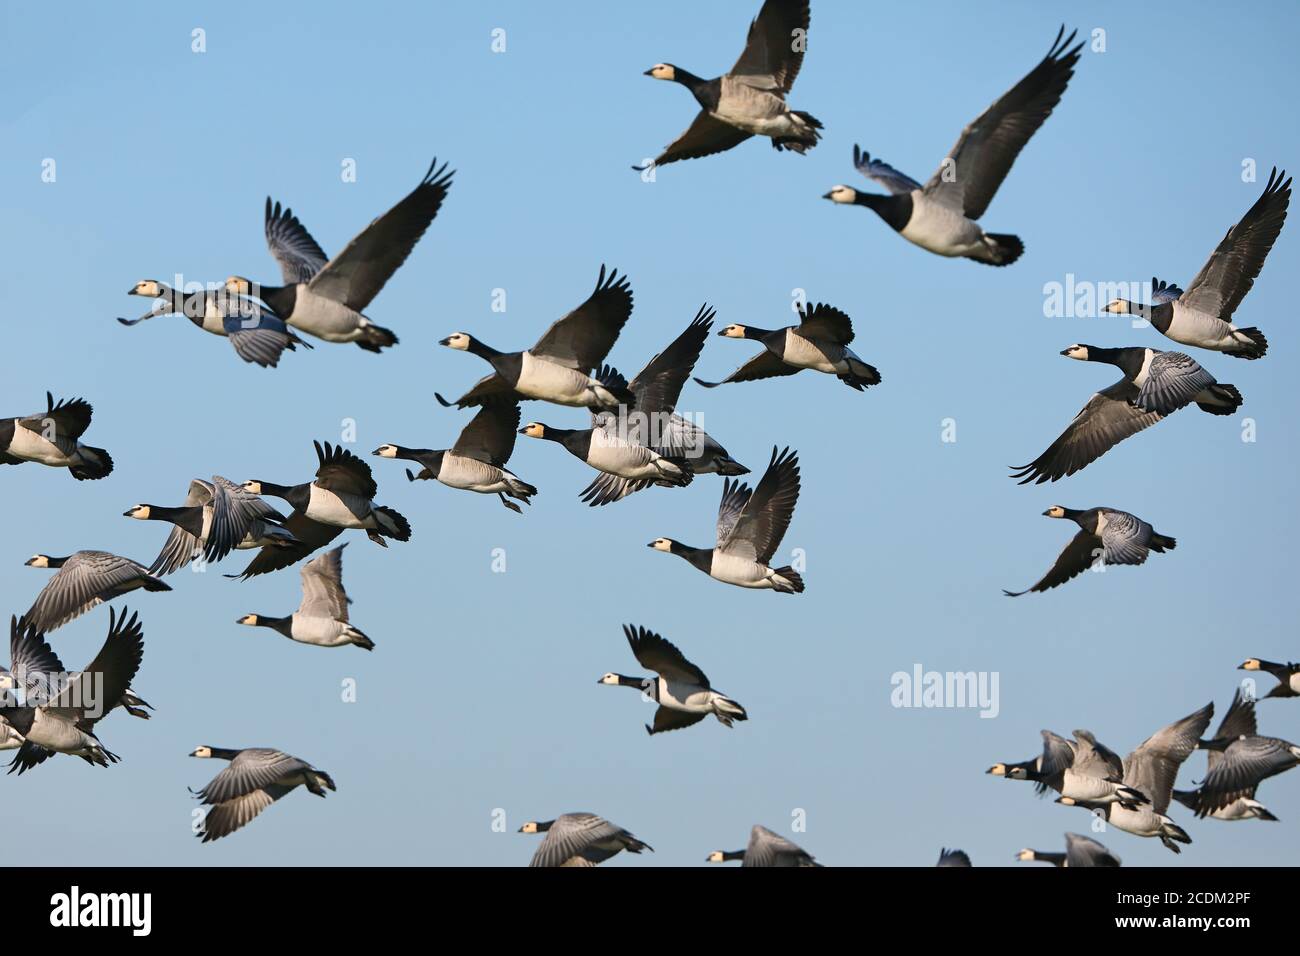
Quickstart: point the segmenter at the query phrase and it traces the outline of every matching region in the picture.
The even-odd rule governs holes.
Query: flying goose
[[[1021,764],[1009,769],[1005,774],[1010,779],[1033,781],[1039,794],[1051,789],[1074,801],[1098,804],[1120,803],[1132,807],[1151,802],[1144,792],[1125,783],[1123,762],[1117,754],[1102,744],[1087,730],[1075,730],[1071,741],[1047,730],[1043,730],[1044,751],[1038,761],[1032,766]]]
[[[1066,852],[1047,852],[1030,849],[1021,849],[1016,858],[1021,861],[1049,863],[1059,868],[1070,867],[1098,867],[1117,868],[1121,866],[1120,858],[1099,842],[1086,836],[1067,832],[1065,836],[1066,842]]]
[[[669,538],[658,538],[648,544],[649,548],[681,556],[699,570],[722,582],[748,588],[774,590],[780,593],[801,593],[805,589],[801,576],[790,566],[771,568],[769,564],[787,529],[799,496],[800,480],[797,454],[787,448],[779,452],[774,447],[769,465],[754,490],[734,479],[725,479],[717,523],[717,544],[711,549],[694,548]]]
[[[963,257],[998,267],[1013,263],[1023,254],[1023,243],[1016,235],[987,233],[977,224],[1024,146],[1057,106],[1078,62],[1083,42],[1069,49],[1077,31],[1065,38],[1063,25],[1047,56],[1017,84],[963,130],[954,147],[925,186],[854,146],[854,168],[886,189],[889,195],[862,193],[846,185],[836,185],[822,197],[837,203],[869,207],[906,240],[943,257]]]
[[[794,374],[803,369],[809,369],[837,376],[845,384],[859,391],[882,382],[878,370],[862,361],[848,346],[855,336],[849,317],[831,305],[817,304],[810,307],[799,305],[800,325],[768,330],[736,324],[729,325],[719,332],[719,336],[755,340],[764,345],[764,350],[721,381],[712,383],[696,378],[696,382],[708,388],[731,382],[741,382]]]
[[[19,417],[0,419],[0,464],[7,465],[35,462],[52,467],[66,467],[77,480],[97,480],[108,476],[113,471],[113,461],[107,450],[83,444],[80,439],[91,423],[93,407],[83,399],[61,400],[56,404],[51,393],[47,391],[47,411]]]
[[[809,0],[766,0],[757,17],[751,22],[743,53],[728,73],[708,81],[674,65],[662,62],[645,71],[645,76],[681,84],[690,91],[702,109],[690,126],[653,161],[633,169],[640,171],[685,159],[698,158],[726,151],[755,135],[770,137],[774,150],[786,149],[803,154],[820,140],[822,123],[807,112],[790,109],[785,100],[802,66],[810,20]]]
[[[517,832],[530,834],[545,833],[545,837],[529,863],[529,867],[591,867],[606,861],[622,850],[637,854],[654,848],[636,838],[628,831],[592,813],[577,812],[563,814],[552,821],[531,821],[524,824]]]
[[[1175,287],[1168,287],[1173,293],[1161,295],[1159,290],[1150,305],[1141,305],[1125,299],[1113,299],[1102,311],[1115,314],[1133,314],[1147,320],[1162,334],[1179,343],[1222,352],[1245,359],[1258,359],[1266,353],[1268,344],[1264,334],[1256,327],[1238,328],[1230,322],[1234,312],[1251,288],[1284,224],[1291,195],[1291,179],[1274,167],[1264,192],[1238,223],[1229,230],[1185,292]]]
[[[342,584],[341,556],[345,544],[318,556],[303,566],[301,572],[303,596],[298,610],[285,618],[248,613],[237,620],[238,624],[271,628],[289,639],[306,644],[327,647],[354,645],[369,651],[376,646],[370,638],[349,623],[348,599]]]
[[[1073,748],[1073,742],[1060,737],[1049,730],[1043,730],[1044,748],[1043,753],[1025,761],[1012,763],[1004,762],[995,763],[986,770],[986,774],[1003,777],[1009,780],[1030,780],[1034,782],[1036,793],[1041,797],[1049,788],[1059,793],[1062,788],[1064,767],[1056,764],[1050,764],[1052,773],[1044,773],[1043,768],[1054,748],[1061,747]]]
[[[1233,415],[1244,401],[1236,386],[1218,383],[1212,375],[1186,354],[1133,347],[1113,349],[1074,343],[1059,354],[1075,360],[1111,364],[1121,369],[1124,378],[1094,394],[1056,441],[1033,462],[1015,469],[1011,477],[1020,479],[1019,483],[1055,481],[1081,470],[1123,440],[1152,425],[1192,402],[1209,415]]]
[[[30,699],[34,694],[47,701],[57,695],[75,674],[67,671],[48,643],[24,642],[21,659],[14,660],[15,672],[0,664],[0,707],[18,703],[12,692],[21,688]],[[113,706],[121,706],[132,716],[142,719],[150,719],[148,712],[152,706],[129,688]],[[3,742],[4,728],[0,728],[0,743]]]
[[[1067,582],[1090,568],[1112,565],[1139,565],[1145,562],[1150,552],[1164,553],[1176,547],[1176,539],[1156,532],[1150,524],[1127,512],[1104,507],[1076,510],[1054,505],[1042,513],[1046,517],[1073,520],[1081,528],[1059,555],[1051,569],[1034,586],[1019,592],[1003,591],[1007,596],[1014,597],[1033,592],[1043,592]]]
[[[710,714],[729,729],[736,720],[748,720],[747,713],[740,704],[712,689],[708,677],[670,642],[645,628],[625,625],[623,630],[633,654],[641,666],[656,673],[656,678],[630,677],[615,673],[607,673],[597,682],[608,685],[634,687],[658,704],[653,723],[645,728],[650,735],[692,726]]]
[[[1198,749],[1207,750],[1207,771],[1213,771],[1224,758],[1215,742],[1224,742],[1225,746],[1244,736],[1256,736],[1257,724],[1253,700],[1247,699],[1239,687],[1228,712],[1224,716],[1211,740],[1198,742]],[[1251,786],[1234,800],[1213,810],[1208,815],[1214,819],[1229,821],[1257,819],[1276,822],[1277,818],[1254,797],[1256,788]],[[1201,805],[1201,790],[1183,791],[1175,789],[1172,794],[1173,798],[1190,809],[1198,811]]]
[[[284,526],[297,540],[297,544],[264,547],[240,576],[245,578],[287,567],[318,548],[330,543],[345,529],[364,529],[371,541],[386,548],[388,537],[404,542],[410,540],[411,530],[406,519],[393,509],[375,504],[373,500],[378,490],[369,465],[342,447],[316,441],[314,445],[319,462],[314,481],[288,486],[260,480],[250,480],[243,484],[244,490],[254,495],[264,494],[283,499],[294,507]]]
[[[1199,798],[1195,808],[1197,816],[1202,818],[1212,814],[1222,819],[1218,812],[1235,808],[1241,799],[1252,801],[1257,787],[1264,780],[1300,765],[1300,746],[1283,739],[1259,735],[1243,726],[1240,733],[1232,737],[1223,735],[1223,728],[1215,739],[1200,742],[1200,748],[1210,751],[1211,760],[1207,774],[1198,791]],[[1272,815],[1246,804],[1247,815],[1235,818],[1239,819],[1254,816],[1269,819]]]
[[[660,458],[685,460],[691,474],[715,473],[726,476],[744,475],[750,471],[734,459],[698,425],[675,413],[675,408],[683,385],[690,374],[707,338],[715,311],[706,304],[698,312],[691,324],[662,352],[652,358],[627,387],[633,399],[631,407],[621,406],[617,412],[602,411],[593,414],[593,426],[604,428],[605,434],[654,450]],[[582,499],[601,506],[660,482],[656,480],[628,478],[603,470],[582,493]],[[664,470],[675,471],[677,466],[669,466]],[[570,448],[574,441],[570,439],[565,444]],[[586,453],[577,456],[587,460]],[[554,437],[544,434],[536,437]]]
[[[25,562],[26,566],[45,569],[56,569],[55,575],[48,581],[24,617],[31,626],[42,632],[53,631],[94,607],[137,589],[156,592],[172,590],[170,586],[152,574],[142,565],[128,558],[97,550],[82,550],[65,557],[54,557],[39,553]]]
[[[1196,748],[1213,715],[1213,702],[1196,712],[1159,730],[1135,749],[1123,762],[1123,784],[1147,796],[1149,802],[1136,805],[1126,802],[1102,803],[1063,795],[1055,802],[1101,812],[1112,826],[1138,836],[1158,839],[1174,853],[1181,853],[1177,843],[1190,844],[1192,839],[1166,814],[1179,767]]]
[[[632,312],[633,294],[628,279],[602,265],[595,289],[582,304],[554,323],[531,350],[505,353],[492,348],[467,333],[456,332],[439,341],[441,345],[477,355],[492,366],[493,372],[476,383],[469,391],[451,403],[436,392],[435,397],[444,406],[470,407],[491,399],[539,399],[566,406],[612,408],[629,399],[624,380],[615,373],[603,380],[590,374],[601,366]]]
[[[280,526],[284,516],[258,497],[223,477],[214,475],[211,482],[200,479],[191,480],[184,504],[175,508],[138,503],[123,514],[138,520],[159,520],[171,523],[173,527],[161,551],[148,570],[154,575],[168,575],[185,566],[201,554],[207,562],[219,561],[232,551],[267,547],[287,548],[297,543],[292,534]]]
[[[811,854],[784,837],[760,825],[754,825],[746,849],[737,851],[714,851],[706,858],[706,862],[718,863],[742,860],[742,867],[822,867]]]
[[[265,748],[229,749],[204,745],[195,749],[189,756],[200,758],[218,758],[230,761],[229,765],[215,776],[196,796],[208,808],[199,835],[204,843],[222,838],[247,824],[270,805],[301,784],[318,797],[326,797],[326,790],[335,791],[336,787],[331,776],[300,759],[274,749]]]
[[[120,323],[129,327],[156,316],[172,314],[183,315],[199,328],[214,335],[228,338],[238,356],[245,361],[263,367],[276,367],[284,350],[296,351],[297,344],[309,349],[315,348],[289,330],[282,319],[265,306],[243,296],[233,296],[225,291],[200,290],[189,293],[181,293],[156,280],[141,280],[127,293],[156,299],[153,309],[133,321],[118,317]]]
[[[969,855],[964,851],[959,849],[954,849],[942,848],[936,867],[953,867],[970,868],[972,865]]]
[[[26,618],[11,618],[11,662],[15,679],[28,688],[41,688],[30,692],[24,703],[0,709],[0,718],[24,738],[8,770],[22,773],[46,760],[52,752],[75,755],[95,765],[105,766],[120,759],[103,747],[94,732],[95,725],[116,706],[144,704],[128,691],[143,658],[143,633],[136,614],[116,616],[110,607],[110,627],[105,642],[92,662],[83,671],[69,676],[45,640],[44,631]]]
[[[537,422],[531,422],[519,430],[519,434],[532,438],[554,442],[562,446],[571,454],[605,476],[611,476],[636,485],[635,491],[653,484],[664,487],[684,487],[692,482],[693,474],[685,458],[669,456],[631,439],[619,426],[617,418],[603,419],[593,416],[593,426],[586,429],[563,429]],[[580,492],[580,497],[594,508],[621,499],[614,489],[603,487],[596,480]]]
[[[1273,687],[1263,698],[1284,698],[1300,696],[1300,664],[1292,663],[1282,664],[1255,658],[1251,658],[1239,665],[1238,669],[1249,671],[1265,671],[1277,678],[1280,683]]]
[[[231,276],[224,285],[228,292],[260,299],[292,326],[331,343],[356,343],[360,348],[376,353],[399,342],[393,331],[374,324],[362,313],[406,259],[437,214],[449,190],[454,172],[448,172],[445,163],[439,168],[435,159],[418,185],[396,205],[370,223],[334,259],[329,259],[290,209],[267,199],[264,216],[264,229],[269,250],[281,268],[283,287],[259,285],[241,276]]]
[[[452,448],[443,450],[415,449],[393,444],[383,444],[371,454],[385,458],[410,460],[422,465],[418,475],[407,468],[406,473],[409,481],[434,479],[450,487],[485,494],[496,494],[506,508],[521,514],[521,508],[506,497],[515,498],[528,504],[539,489],[521,480],[505,467],[513,452],[521,410],[516,402],[490,401],[486,403],[462,431]]]

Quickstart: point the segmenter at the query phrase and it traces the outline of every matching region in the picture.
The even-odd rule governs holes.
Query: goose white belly
[[[1173,304],[1173,315],[1168,329],[1164,334],[1169,338],[1180,343],[1210,349],[1218,349],[1240,343],[1233,334],[1235,327],[1216,316],[1187,307],[1176,299]]]
[[[723,553],[714,550],[709,572],[711,576],[722,582],[748,588],[765,589],[772,588],[773,584],[769,577],[770,571],[767,567],[749,559]]]
[[[715,694],[710,690],[693,684],[673,681],[660,677],[658,681],[658,703],[673,710],[694,713],[709,713],[713,711],[712,701]]]
[[[759,89],[728,77],[722,80],[722,91],[712,115],[728,125],[759,136],[797,136],[806,130],[792,114],[782,98],[775,93]]]
[[[294,641],[318,646],[333,647],[350,643],[344,635],[345,625],[330,618],[318,617],[304,617],[298,614],[294,614],[291,621],[290,636]]]
[[[594,398],[592,390],[593,381],[589,375],[571,368],[534,356],[525,350],[522,354],[518,381],[515,386],[516,391],[529,398],[537,399],[568,406],[585,407],[593,403]]]
[[[292,312],[287,322],[326,341],[341,343],[353,342],[360,338],[362,327],[370,323],[362,315],[341,303],[314,292],[309,284],[299,284],[296,288],[296,296]]]
[[[802,336],[792,329],[787,329],[783,352],[780,357],[788,364],[830,374],[840,373],[847,370],[847,364],[843,359],[844,347],[825,343],[819,343]]]
[[[1114,799],[1116,783],[1076,772],[1071,768],[1067,768],[1063,774],[1061,794],[1079,801],[1098,802],[1107,802]]]
[[[1258,817],[1258,811],[1261,805],[1256,801],[1245,798],[1238,798],[1228,805],[1214,811],[1209,815],[1214,819],[1231,822],[1254,819]]]
[[[487,494],[498,493],[506,490],[507,486],[502,469],[478,460],[458,455],[448,451],[444,456],[437,480],[445,485],[453,488]]]
[[[36,709],[32,726],[26,735],[26,740],[52,751],[75,754],[87,750],[95,749],[98,745],[93,737],[80,730],[72,723],[65,720],[49,717],[43,709]]]
[[[81,458],[77,451],[78,443],[55,436],[52,441],[39,432],[34,432],[15,420],[10,444],[6,453],[18,458],[55,467],[64,467],[81,463]],[[50,428],[55,427],[51,421]]]
[[[1132,380],[1133,383],[1140,388],[1146,383],[1149,373],[1151,363],[1156,354],[1154,349],[1145,349],[1143,362],[1138,372]]]
[[[356,495],[333,493],[313,484],[310,490],[310,496],[306,516],[320,523],[342,528],[361,529],[375,528],[376,524],[372,509],[372,503]]]
[[[1290,676],[1287,682],[1286,682],[1292,691],[1300,695],[1300,672],[1290,675]]]
[[[959,211],[935,202],[918,189],[911,192],[913,204],[911,218],[899,233],[907,240],[934,253],[949,257],[966,256],[986,248],[983,238],[983,230]]]
[[[659,477],[662,473],[655,463],[661,457],[650,449],[614,438],[597,429],[593,431],[586,462],[598,471],[628,479],[646,479]]]
[[[1162,831],[1164,823],[1164,818],[1152,810],[1149,805],[1141,805],[1132,811],[1115,802],[1111,808],[1108,822],[1117,828],[1134,835],[1145,837],[1155,837]]]

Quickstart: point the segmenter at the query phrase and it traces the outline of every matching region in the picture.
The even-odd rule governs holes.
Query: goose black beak
[[[131,517],[134,509],[128,509],[127,511],[123,512],[123,516],[130,517]]]
[[[382,449],[378,448],[371,452],[371,456],[376,456],[380,455],[381,450]]]
[[[35,559],[28,559],[28,560],[24,562],[24,566],[33,566]]]
[[[829,200],[832,199],[832,192],[828,192],[824,194],[821,198]]]
[[[1050,509],[1041,513],[1042,516],[1051,516],[1050,511]]]
[[[443,346],[447,346],[450,341],[450,336],[439,340],[438,344]]]
[[[647,547],[654,548],[655,546],[655,542],[651,542],[647,544]]]
[[[527,433],[527,428],[520,428],[517,433],[521,435],[526,435]]]
[[[643,75],[648,76],[652,76],[653,74],[653,68],[652,68],[644,71],[643,70]]]
[[[1071,349],[1064,349],[1059,352],[1060,355],[1065,356],[1069,356]]]
[[[138,294],[134,286],[126,293],[129,295],[136,295]]]

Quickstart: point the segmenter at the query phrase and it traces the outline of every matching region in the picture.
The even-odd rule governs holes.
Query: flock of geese
[[[508,468],[518,435],[555,444],[596,473],[579,497],[595,508],[651,488],[681,488],[710,473],[723,478],[713,546],[701,548],[664,536],[648,543],[722,583],[791,595],[805,591],[800,571],[775,559],[801,493],[798,453],[777,446],[753,488],[739,479],[750,470],[676,408],[715,322],[708,305],[629,381],[607,359],[634,308],[629,278],[602,265],[592,292],[529,347],[503,351],[464,331],[440,341],[489,365],[487,374],[445,406],[475,411],[449,449],[382,443],[372,456],[409,462],[406,477],[488,496],[518,514],[540,491]],[[165,577],[193,562],[221,562],[234,551],[254,552],[237,578],[246,579],[301,564],[301,603],[290,615],[247,613],[237,620],[309,646],[375,649],[375,642],[350,622],[339,535],[357,529],[382,548],[411,539],[411,522],[379,499],[372,467],[347,448],[316,441],[314,475],[287,485],[263,479],[193,478],[179,505],[135,504],[124,515],[168,526],[167,536],[151,565],[100,550],[32,557],[27,564],[55,571],[25,614],[11,618],[10,668],[0,668],[0,748],[16,750],[9,772],[22,773],[61,753],[104,767],[118,760],[98,736],[101,720],[117,709],[147,720],[150,707],[132,688],[144,658],[144,628],[137,613],[110,608],[104,646],[83,671],[68,672],[47,641],[49,633],[98,606],[135,591],[169,592]],[[288,352],[349,343],[375,353],[398,345],[398,336],[365,313],[432,223],[452,187],[453,173],[435,160],[412,191],[330,258],[289,207],[267,198],[263,232],[282,285],[233,276],[212,290],[183,293],[149,278],[129,289],[153,305],[126,327],[172,313],[229,342],[241,360],[274,369]],[[1118,830],[1159,840],[1176,853],[1191,837],[1166,814],[1172,800],[1216,820],[1277,819],[1255,797],[1261,781],[1300,763],[1300,746],[1256,733],[1255,702],[1239,692],[1215,733],[1206,737],[1213,703],[1160,730],[1122,759],[1083,729],[1066,738],[1044,730],[1042,755],[988,770],[1099,815]],[[963,130],[951,151],[925,185],[854,146],[853,167],[885,192],[836,185],[823,197],[835,203],[867,207],[903,238],[931,253],[1005,268],[1018,260],[1025,245],[1015,234],[987,232],[979,223],[1021,150],[1061,102],[1084,47],[1061,29],[1044,59]],[[731,71],[709,81],[670,63],[655,64],[646,75],[685,86],[701,109],[685,131],[642,170],[719,153],[759,135],[777,150],[804,154],[822,139],[824,124],[786,101],[803,62],[810,20],[809,0],[766,0]],[[1074,344],[1060,354],[1076,360],[1114,365],[1123,377],[1095,394],[1043,454],[1014,473],[1021,483],[1058,481],[1090,465],[1113,446],[1190,404],[1218,417],[1236,413],[1244,397],[1184,352]],[[1177,344],[1251,361],[1265,356],[1268,343],[1261,330],[1231,322],[1283,227],[1292,181],[1275,169],[1259,199],[1227,233],[1186,290],[1154,279],[1149,303],[1115,299],[1104,311],[1140,317]],[[694,380],[706,388],[816,371],[861,391],[882,382],[880,371],[853,352],[853,323],[841,309],[823,303],[800,305],[798,324],[772,330],[729,323],[717,335],[754,342],[761,349],[720,382]],[[336,787],[331,775],[277,749],[201,746],[190,755],[229,762],[196,796],[208,808],[200,834],[204,843],[229,835],[300,785],[322,798]],[[744,706],[722,693],[672,642],[644,627],[628,625],[623,634],[643,676],[606,673],[599,683],[636,689],[657,704],[648,734],[681,730],[712,716],[728,728],[749,718]],[[92,406],[82,398],[56,401],[47,393],[45,410],[0,420],[0,464],[35,463],[68,470],[77,481],[105,479],[115,467],[109,451],[82,442],[92,423]],[[1080,528],[1042,579],[1020,594],[1054,589],[1097,563],[1134,565],[1175,548],[1176,540],[1122,509],[1053,507],[1044,513]],[[653,849],[626,829],[584,811],[524,825],[520,832],[543,835],[533,866],[595,866],[624,850],[635,855]],[[757,824],[743,850],[712,852],[709,862],[742,861],[742,866],[819,866],[811,853]],[[1117,866],[1120,858],[1093,838],[1067,833],[1065,852],[1022,850],[1019,859],[1065,866]],[[589,411],[588,427],[571,429],[521,417],[524,400]],[[1300,666],[1251,659],[1241,667],[1279,677],[1268,698],[1300,697]],[[1195,791],[1174,790],[1178,768],[1198,748],[1208,753],[1208,773]],[[961,850],[943,850],[939,866],[970,866]]]

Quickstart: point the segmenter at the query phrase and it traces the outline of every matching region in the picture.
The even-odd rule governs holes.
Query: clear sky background
[[[158,709],[148,723],[116,713],[99,729],[122,763],[104,771],[67,757],[0,782],[0,803],[52,864],[526,864],[538,839],[514,833],[523,822],[589,808],[629,828],[658,851],[609,864],[701,864],[710,850],[742,847],[755,821],[786,833],[801,809],[807,830],[792,836],[827,864],[932,865],[942,845],[965,847],[977,865],[1007,865],[1021,846],[1055,849],[1091,821],[983,770],[1036,752],[1041,729],[1089,728],[1119,753],[1212,699],[1223,713],[1247,656],[1294,659],[1296,340],[1292,289],[1300,225],[1289,223],[1236,321],[1264,328],[1272,347],[1259,363],[1204,352],[1195,357],[1247,398],[1236,419],[1184,410],[1056,486],[1017,487],[1006,466],[1034,459],[1115,370],[1058,356],[1069,343],[1178,347],[1122,318],[1044,318],[1046,282],[1191,280],[1222,235],[1258,197],[1272,164],[1300,166],[1294,45],[1300,10],[1280,1],[1243,18],[1212,4],[865,4],[814,0],[808,57],[790,100],[825,122],[825,140],[805,158],[752,141],[720,156],[668,166],[649,184],[629,169],[684,130],[697,109],[687,91],[640,75],[660,60],[712,77],[733,64],[759,1],[670,2],[643,7],[588,3],[3,5],[3,214],[4,416],[43,410],[45,390],[95,404],[89,443],[108,447],[118,465],[109,480],[83,483],[37,464],[3,469],[2,609],[21,614],[49,576],[21,565],[32,553],[101,548],[151,562],[168,528],[121,517],[132,503],[179,504],[192,476],[303,482],[315,469],[312,439],[337,440],[351,418],[360,455],[385,442],[447,448],[470,416],[435,404],[486,373],[481,360],[436,346],[458,329],[505,350],[525,347],[590,292],[601,262],[630,274],[636,310],[609,358],[630,376],[710,302],[721,324],[788,325],[793,289],[846,310],[884,384],[860,394],[817,374],[683,393],[681,404],[758,477],[774,443],[799,449],[804,491],[780,555],[805,549],[807,593],[792,597],[727,587],[644,545],[659,534],[710,547],[721,478],[590,510],[576,498],[593,473],[555,446],[521,439],[510,467],[542,491],[521,517],[489,498],[404,479],[402,465],[372,458],[382,500],[410,518],[414,540],[382,550],[351,531],[343,571],[355,623],[378,643],[374,652],[309,648],[233,622],[243,613],[289,614],[300,601],[298,570],[235,583],[248,554],[129,601],[146,622],[146,655],[135,688]],[[325,342],[263,371],[177,316],[125,330],[113,318],[145,311],[126,291],[139,279],[219,281],[231,273],[279,282],[261,234],[264,197],[288,202],[330,254],[410,190],[436,154],[458,170],[447,203],[423,240],[367,312],[402,341],[380,356]],[[1060,23],[1105,31],[1106,53],[1086,51],[1060,107],[1025,149],[982,224],[1024,238],[1026,255],[1007,270],[932,256],[895,237],[873,213],[820,199],[836,182],[868,187],[850,165],[854,142],[924,182],[967,123],[1043,57]],[[340,788],[324,802],[297,791],[233,837],[203,847],[192,837],[190,795],[222,766],[184,756],[201,744],[279,747],[331,772]],[[749,723],[647,737],[651,709],[630,692],[595,684],[606,670],[640,674],[620,632],[625,621],[659,630],[750,711]],[[1117,830],[1100,837],[1130,865],[1285,864],[1300,850],[1300,773],[1268,781],[1259,795],[1283,822],[1224,824],[1170,811],[1196,841],[1181,856]],[[1039,516],[1054,503],[1128,509],[1179,540],[1176,552],[1011,601],[1049,567],[1073,528]],[[891,707],[891,674],[924,670],[998,672],[1001,713]],[[109,613],[99,608],[52,638],[68,666],[84,666],[102,643]],[[717,379],[754,354],[753,344],[710,338],[696,373]],[[1261,732],[1300,740],[1300,703],[1262,703]],[[527,403],[523,419],[581,428],[585,412]],[[1184,766],[1181,787],[1205,773],[1199,753]],[[191,52],[193,29],[206,30],[206,53]],[[493,29],[506,30],[506,53],[491,52]]]

